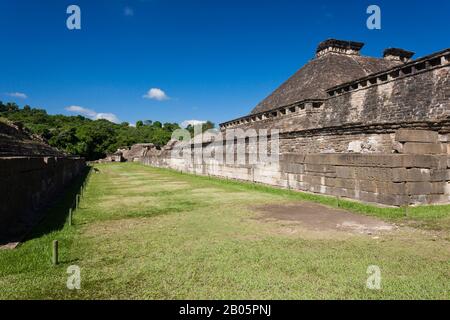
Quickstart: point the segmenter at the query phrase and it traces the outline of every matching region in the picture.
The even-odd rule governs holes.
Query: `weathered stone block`
[[[334,187],[336,182],[336,178],[332,177],[325,177],[325,185],[329,187]]]
[[[348,157],[349,162],[351,165],[365,167],[373,167],[388,168],[403,167],[402,163],[403,159],[396,154],[387,154],[389,155],[381,154],[361,154],[357,155],[353,155],[352,157]]]
[[[335,173],[336,171],[336,170],[335,166],[318,164],[306,164],[305,167],[305,171],[308,172],[330,173]]]
[[[450,142],[450,134],[440,134],[439,136],[439,140],[441,143],[445,143]]]
[[[411,196],[410,199],[410,203],[413,204],[442,204],[450,202],[450,196],[446,195],[439,195],[433,194],[431,195],[427,195]]]
[[[315,176],[307,175],[304,177],[304,181],[312,185],[325,185],[325,177]]]
[[[425,195],[410,195],[409,204],[415,205],[420,204],[428,204],[429,198]]]
[[[441,169],[445,168],[447,164],[447,160],[446,156],[430,155],[408,155],[397,155],[402,161],[402,167],[411,168],[426,168]]]
[[[424,130],[401,129],[396,132],[395,136],[395,140],[399,142],[419,142],[432,143],[436,143],[439,141],[439,137],[438,132],[425,130]]]
[[[447,185],[447,182],[432,182],[431,185],[431,194],[445,194]]]
[[[359,183],[360,188],[363,192],[364,191],[383,194],[381,193],[400,195],[405,195],[407,194],[406,187],[405,183],[399,183],[385,182],[365,180],[360,180]]]
[[[447,162],[450,157],[446,155],[440,155],[435,157],[439,158],[438,159],[438,164],[436,168],[437,169],[443,169],[447,168],[448,163]]]
[[[348,167],[358,166],[363,167],[372,167],[391,168],[404,167],[405,156],[413,157],[409,155],[391,154],[350,154],[346,153],[344,154],[316,154],[306,155],[305,160],[305,164],[316,164],[337,166]]]
[[[290,173],[294,173],[299,174],[304,173],[304,165],[297,163],[285,162],[281,162],[280,165],[280,170],[286,172]]]
[[[335,196],[350,198],[355,198],[355,191],[340,187],[328,187],[327,190],[328,191],[330,195]]]
[[[407,193],[410,195],[423,195],[430,194],[432,191],[432,186],[430,182],[408,182],[406,183]]]
[[[427,198],[427,203],[430,204],[437,204],[435,203],[442,204],[449,203],[450,201],[450,195],[428,195]]]
[[[366,202],[379,203],[386,204],[384,205],[398,206],[402,205],[408,202],[408,196],[396,195],[383,194],[375,193],[371,192],[361,191],[359,195],[359,199]]]
[[[354,189],[356,184],[356,180],[352,179],[350,179],[335,178],[332,183],[335,184],[332,186],[336,187],[348,189]],[[326,182],[328,182],[327,180]]]
[[[446,144],[442,144],[444,148],[445,152],[444,150],[444,153],[450,154],[450,143],[444,143]]]
[[[417,182],[430,181],[431,179],[431,174],[430,169],[425,169],[413,168],[407,170],[407,177],[406,181],[411,182]]]
[[[299,163],[301,164],[305,162],[305,156],[304,154],[292,153],[287,153],[280,155],[280,159],[279,157],[280,162],[293,163]]]
[[[392,169],[388,168],[356,168],[356,178],[362,180],[367,180],[386,181],[392,181]]]
[[[442,145],[439,143],[428,143],[412,142],[408,142],[404,144],[402,152],[406,154],[418,154],[422,155],[431,154],[441,154],[443,153],[442,149]]]
[[[357,178],[356,177],[356,172],[354,167],[347,167],[340,166],[336,167],[336,174],[338,178],[351,179]]]
[[[378,197],[378,203],[381,203],[386,205],[397,206],[401,206],[407,204],[409,201],[409,197],[405,195],[382,194],[379,194]]]
[[[407,181],[408,173],[408,172],[406,168],[393,168],[391,172],[392,174],[392,181],[395,182],[403,182]]]
[[[443,181],[450,180],[450,170],[446,169],[432,169],[430,173],[430,181],[435,182],[439,181]]]
[[[307,172],[308,175],[315,176],[323,177],[334,178],[337,176],[336,173],[330,173],[314,172]]]

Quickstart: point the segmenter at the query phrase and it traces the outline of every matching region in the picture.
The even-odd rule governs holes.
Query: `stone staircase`
[[[0,157],[27,156],[63,156],[64,154],[58,150],[46,144],[44,140],[38,136],[32,134],[21,126],[20,124],[2,120],[0,123]]]

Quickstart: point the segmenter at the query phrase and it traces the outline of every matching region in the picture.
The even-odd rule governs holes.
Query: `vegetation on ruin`
[[[338,202],[341,208],[379,217],[401,227],[391,233],[374,236],[322,230],[314,231],[305,229],[299,222],[264,218],[255,206],[313,201],[330,206],[337,206],[336,199],[246,183],[191,175],[130,163],[97,165],[98,173],[92,173],[79,210],[75,214],[73,227],[64,224],[64,218],[77,186],[50,210],[48,217],[16,250],[0,250],[0,298],[61,298],[84,299],[92,298],[159,299],[318,299],[322,298],[341,299],[363,298],[372,299],[448,299],[450,290],[449,277],[450,206],[438,206],[411,208],[406,215],[402,209],[376,207],[343,200]],[[70,264],[81,267],[81,291],[71,291],[66,288],[67,268]],[[378,265],[382,273],[382,290],[366,289],[367,269],[369,265]],[[60,264],[55,267],[51,265],[51,243],[55,238],[60,241]]]
[[[160,147],[164,146],[171,138],[173,131],[181,127],[176,123],[162,123],[158,121],[144,120],[146,121],[137,121],[135,128],[126,122],[120,124],[116,124],[104,119],[96,120],[92,120],[82,116],[49,115],[45,110],[31,107],[26,105],[21,109],[16,103],[9,103],[3,104],[0,100],[0,117],[6,118],[12,121],[21,123],[33,133],[40,135],[52,146],[71,155],[79,155],[84,157],[89,160],[95,160],[103,157],[108,153],[116,151],[120,147],[130,146],[137,143],[152,143]],[[214,127],[214,124],[209,121],[201,126],[203,131]],[[193,134],[194,128],[189,125],[186,129]]]

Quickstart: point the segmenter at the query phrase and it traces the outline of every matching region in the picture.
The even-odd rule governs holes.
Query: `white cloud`
[[[181,126],[185,128],[189,125],[193,126],[200,125],[206,123],[206,121],[198,120],[186,120],[181,123]]]
[[[97,113],[96,111],[86,108],[79,106],[73,106],[75,105],[64,108],[68,111],[80,114],[88,117],[94,120],[104,119],[114,123],[120,123],[120,121],[116,115],[111,113]]]
[[[98,113],[96,116],[96,120],[103,119],[107,120],[114,123],[120,123],[120,121],[115,114],[109,113]]]
[[[95,111],[79,106],[70,106],[65,108],[68,111],[76,113],[87,116],[91,118],[95,118],[97,114]]]
[[[153,99],[159,101],[167,100],[170,99],[163,90],[162,90],[158,88],[151,88],[144,96],[143,94],[143,98],[149,99]]]
[[[134,16],[134,11],[133,9],[129,7],[125,7],[124,10],[124,15],[127,16]]]
[[[25,93],[17,92],[13,92],[9,93],[5,93],[6,95],[11,97],[23,99],[27,99],[28,98],[26,94]]]

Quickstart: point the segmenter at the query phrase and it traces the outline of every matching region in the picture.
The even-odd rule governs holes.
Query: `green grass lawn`
[[[14,250],[0,250],[0,298],[7,299],[215,299],[450,299],[450,206],[422,207],[409,209],[406,217],[403,209],[374,207],[349,201],[340,201],[340,206],[348,210],[378,217],[401,226],[399,230],[375,237],[341,232],[317,232],[305,229],[296,222],[262,218],[255,205],[292,203],[304,201],[314,201],[330,206],[337,206],[336,199],[244,183],[190,175],[128,163],[96,165],[100,172],[92,174],[79,210],[75,213],[74,226],[63,225],[60,220],[66,213],[67,203],[73,199],[70,193],[50,210],[47,218],[34,232],[29,239]],[[66,288],[67,268],[70,264],[81,267],[81,290],[72,291]],[[370,265],[380,266],[382,278],[381,290],[366,289],[367,269]],[[60,242],[60,265],[51,265],[51,243],[55,238]]]

